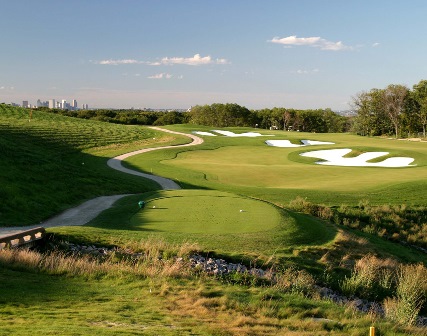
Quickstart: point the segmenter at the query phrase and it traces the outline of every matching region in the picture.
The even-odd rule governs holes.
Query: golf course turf
[[[329,335],[365,335],[371,325],[375,325],[381,335],[396,336],[415,334],[420,330],[407,328],[373,315],[362,314],[348,306],[340,306],[318,297],[316,292],[305,290],[315,283],[338,291],[343,281],[351,279],[353,263],[370,253],[388,262],[392,259],[400,263],[425,263],[425,256],[417,250],[370,233],[377,229],[358,230],[354,227],[341,225],[320,211],[335,209],[358,209],[371,204],[388,204],[382,209],[404,209],[403,203],[425,205],[425,192],[427,185],[427,147],[425,143],[361,137],[347,134],[314,134],[242,128],[229,128],[216,136],[204,136],[205,143],[192,147],[163,149],[129,158],[122,164],[130,168],[172,179],[184,189],[178,190],[159,190],[155,183],[110,169],[106,164],[109,158],[142,148],[189,143],[184,137],[168,135],[143,127],[131,127],[79,120],[35,112],[30,123],[24,110],[9,108],[0,118],[5,136],[1,144],[10,154],[2,171],[14,193],[8,189],[8,218],[3,223],[21,222],[19,211],[12,211],[19,198],[35,200],[22,209],[26,221],[42,217],[38,212],[44,203],[46,214],[52,215],[87,198],[124,192],[134,194],[122,198],[86,225],[49,228],[49,245],[62,247],[47,252],[20,250],[3,252],[0,262],[2,331],[8,334],[122,335]],[[415,166],[402,168],[321,166],[315,164],[316,158],[301,157],[302,152],[350,147],[352,157],[369,152],[388,152],[387,157],[411,157]],[[282,283],[272,284],[240,274],[214,278],[185,264],[190,253],[273,270],[284,275]],[[109,249],[112,253],[99,258],[71,253],[68,243]],[[305,140],[334,143],[301,148],[268,147],[266,139],[289,140],[293,145]],[[173,125],[165,128],[189,134],[195,131],[212,132],[213,128],[193,125]],[[302,213],[289,202],[296,199],[300,204],[313,205],[313,217]],[[254,131],[270,137],[227,137],[222,134],[250,133]],[[47,160],[48,156],[58,152],[60,143],[64,143],[61,160]],[[52,165],[49,177],[39,173],[38,166]],[[369,295],[380,295],[378,302],[391,293],[373,290]],[[22,188],[33,185],[38,188],[31,194],[22,193]],[[54,172],[66,166],[67,179]],[[115,135],[124,141],[122,145],[115,145]],[[84,137],[91,139],[93,146],[83,141]],[[324,208],[315,206],[321,203],[331,205]],[[86,136],[79,137],[81,129]],[[67,132],[55,131],[64,128]]]
[[[222,192],[201,190],[182,190],[178,191],[163,191],[153,194],[146,200],[146,207],[132,217],[131,222],[135,228],[141,227],[145,230],[187,233],[203,233],[216,234],[245,233],[265,231],[269,231],[280,224],[282,219],[281,210],[268,203]]]
[[[227,191],[256,197],[280,204],[297,196],[306,197],[315,202],[335,205],[342,204],[356,205],[361,199],[368,199],[373,203],[396,203],[423,204],[424,187],[427,182],[427,147],[426,143],[362,137],[348,134],[309,134],[300,132],[262,131],[264,135],[272,134],[278,140],[285,138],[293,143],[299,143],[303,139],[328,142],[334,142],[334,144],[316,146],[315,150],[322,150],[340,148],[350,148],[353,155],[370,152],[389,152],[381,160],[393,157],[408,157],[414,159],[413,166],[395,168],[385,167],[357,167],[325,166],[314,164],[319,159],[300,156],[307,151],[307,147],[299,148],[286,148],[272,147],[265,144],[265,137],[249,138],[245,137],[205,136],[203,144],[187,150],[177,149],[130,158],[126,163],[131,167],[145,171],[152,171],[156,174],[173,179],[184,185]],[[189,133],[195,129],[200,130],[201,126],[181,125],[168,128]],[[253,129],[231,129],[236,133],[243,133]],[[408,185],[412,186],[409,193]]]

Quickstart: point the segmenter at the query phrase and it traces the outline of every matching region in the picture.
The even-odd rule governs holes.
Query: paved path
[[[69,209],[54,217],[38,224],[24,227],[8,227],[0,228],[0,237],[37,227],[42,226],[46,228],[58,226],[65,226],[84,225],[94,218],[103,211],[109,208],[118,200],[131,194],[122,194],[124,195],[101,196],[85,202],[76,207]],[[180,189],[180,185],[169,179],[154,175],[143,173],[123,167],[121,161],[131,156],[162,149],[182,147],[198,145],[203,143],[203,139],[194,135],[177,132],[155,127],[150,127],[156,130],[190,137],[193,141],[187,144],[181,145],[148,148],[127,153],[108,160],[107,164],[112,168],[126,173],[150,179],[156,182],[165,190]]]
[[[131,156],[132,156],[156,150],[172,148],[191,146],[198,145],[203,143],[203,139],[197,136],[168,130],[156,127],[150,127],[153,129],[170,133],[188,136],[194,140],[190,143],[182,145],[148,148],[139,150],[124,154],[108,160],[107,164],[112,168],[126,173],[139,176],[150,179],[158,183],[165,190],[172,190],[181,189],[179,185],[173,181],[169,179],[154,175],[148,174],[133,170],[123,167],[121,161]]]

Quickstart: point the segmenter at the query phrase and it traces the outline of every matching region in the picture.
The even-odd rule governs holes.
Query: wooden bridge
[[[37,227],[32,229],[13,234],[5,236],[0,238],[0,250],[6,248],[13,248],[21,246],[26,245],[34,244],[35,242],[44,238],[46,232],[44,227]]]

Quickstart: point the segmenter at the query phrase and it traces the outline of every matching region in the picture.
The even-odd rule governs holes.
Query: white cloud
[[[158,73],[160,74],[156,74],[148,77],[146,78],[153,79],[171,79],[173,76],[171,74],[165,73]]]
[[[15,88],[12,86],[0,86],[0,90],[13,91]]]
[[[306,74],[314,74],[319,72],[321,70],[317,69],[313,69],[309,70],[303,69],[299,69],[295,71],[291,71],[291,73],[301,74],[305,75]]]
[[[200,54],[195,54],[194,56],[185,58],[186,57],[165,57],[158,61],[143,61],[132,59],[122,59],[116,60],[112,59],[97,61],[90,61],[91,63],[103,65],[118,65],[139,64],[143,64],[155,66],[166,65],[174,65],[176,64],[196,66],[203,65],[216,64],[223,65],[231,63],[223,58],[213,59],[210,55],[202,57]]]
[[[92,63],[103,65],[114,65],[131,64],[138,64],[143,63],[143,62],[132,59],[129,59],[115,60],[110,59],[108,60],[95,61]]]
[[[166,57],[162,58],[160,64],[165,65],[171,65],[178,64],[195,66],[213,64],[228,64],[229,62],[225,59],[217,59],[215,60],[210,57],[212,56],[207,56],[203,57],[199,54],[196,54],[192,57],[187,58],[179,57],[174,57],[170,58]]]
[[[294,46],[309,46],[319,48],[322,50],[340,51],[341,50],[350,50],[354,48],[344,45],[341,41],[335,42],[329,41],[320,37],[303,37],[299,38],[294,35],[286,37],[283,38],[275,37],[271,40],[267,41],[272,43],[281,44],[287,47]]]
[[[372,47],[377,47],[381,44],[377,42],[375,43],[374,44],[373,42]]]

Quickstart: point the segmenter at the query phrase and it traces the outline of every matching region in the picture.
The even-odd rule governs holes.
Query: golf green
[[[135,214],[131,219],[131,224],[145,231],[165,232],[221,234],[234,233],[250,233],[270,230],[280,224],[283,220],[281,211],[273,205],[265,202],[229,193],[207,190],[175,190],[156,192],[145,199],[145,207]]]

